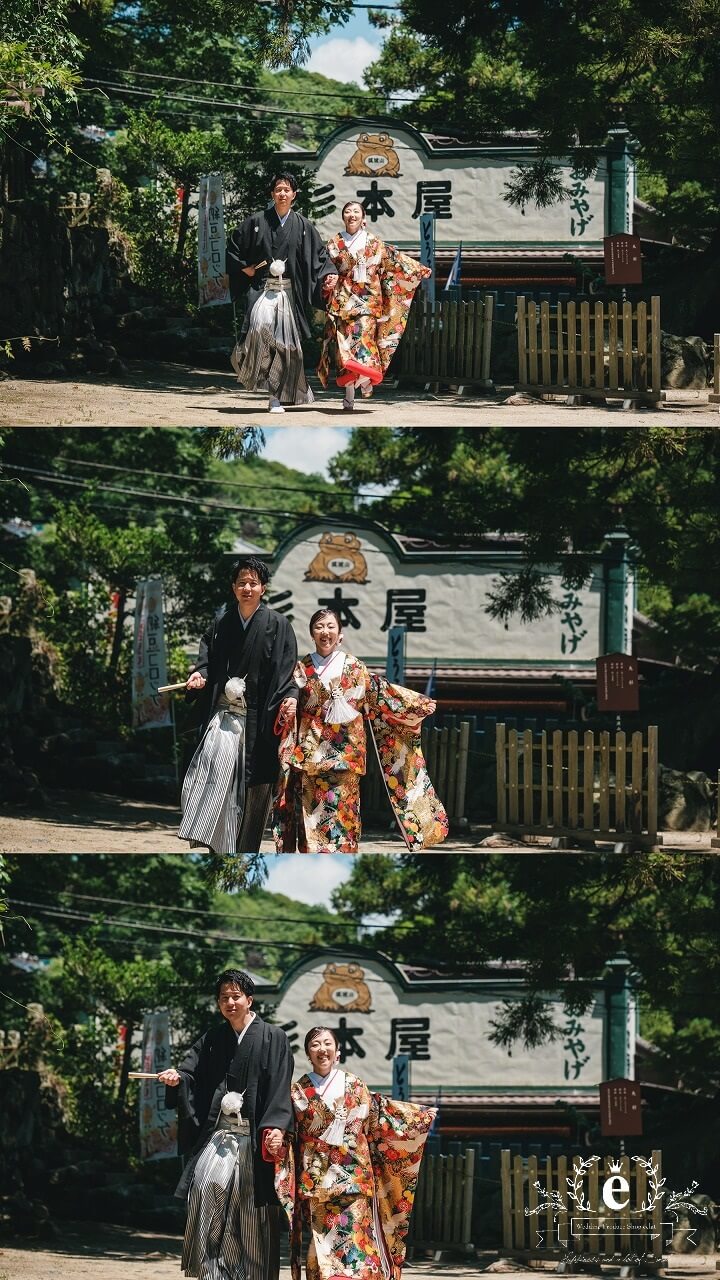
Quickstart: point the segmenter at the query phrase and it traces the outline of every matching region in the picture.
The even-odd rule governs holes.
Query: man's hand
[[[158,1081],[170,1087],[174,1087],[180,1084],[181,1078],[178,1072],[174,1068],[169,1068],[158,1074]]]
[[[268,1130],[265,1136],[265,1147],[269,1154],[275,1157],[280,1153],[284,1143],[284,1132],[278,1129]]]
[[[191,690],[204,688],[206,684],[206,678],[198,672],[194,672],[188,679],[186,685],[187,689]]]
[[[249,278],[253,277],[256,271],[255,267],[251,265],[243,268],[241,268],[242,272],[248,276]]]

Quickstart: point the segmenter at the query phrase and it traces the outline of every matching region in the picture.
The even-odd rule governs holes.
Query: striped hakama
[[[283,404],[303,404],[313,402],[314,396],[306,380],[300,335],[293,309],[290,281],[267,278],[264,291],[253,306],[244,342],[236,347],[231,359],[239,381],[249,390],[263,390]]]
[[[230,702],[227,697],[222,696],[188,768],[182,787],[181,802],[183,817],[177,837],[190,841],[192,847],[205,847],[218,854],[236,854],[240,826],[245,800],[245,735],[246,715],[244,704]]]
[[[277,1280],[279,1272],[280,1206],[255,1207],[254,1200],[253,1156],[248,1122],[221,1115],[217,1128],[197,1161],[188,1198],[188,1212],[181,1264],[184,1275],[202,1280]]]

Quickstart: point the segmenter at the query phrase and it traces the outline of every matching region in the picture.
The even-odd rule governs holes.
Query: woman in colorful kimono
[[[292,1101],[296,1119],[295,1162],[295,1210],[292,1234],[291,1264],[293,1280],[299,1280],[303,1217],[310,1230],[310,1243],[306,1260],[306,1280],[336,1280],[347,1277],[357,1280],[399,1280],[405,1256],[405,1243],[424,1145],[436,1113],[434,1109],[370,1094],[366,1083],[339,1067],[339,1045],[335,1031],[324,1027],[313,1027],[305,1038],[305,1047],[312,1069],[291,1087]],[[276,1135],[267,1141],[268,1151],[282,1160],[282,1136]]]
[[[405,329],[414,294],[421,281],[432,273],[430,269],[367,231],[363,205],[352,200],[341,210],[345,231],[329,240],[328,253],[338,273],[337,283],[328,293],[323,347],[317,373],[323,387],[327,386],[334,361],[337,385],[344,388],[343,410],[353,410],[356,388],[364,398],[381,382]]]
[[[332,609],[318,609],[309,622],[315,651],[301,659],[296,666],[297,703],[287,697],[281,706],[275,731],[282,735],[279,751],[281,770],[274,829],[277,852],[357,853],[360,834],[360,777],[366,773],[367,736],[376,750],[388,797],[407,848],[416,850],[443,842],[448,832],[447,816],[430,783],[420,745],[420,722],[435,710],[435,703],[420,693],[388,683],[384,678],[370,673],[361,661],[343,651],[340,619]]]

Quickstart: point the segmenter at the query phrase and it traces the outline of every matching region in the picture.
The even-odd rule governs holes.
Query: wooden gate
[[[410,311],[408,324],[398,352],[400,378],[407,381],[426,383],[447,384],[462,392],[463,388],[493,388],[490,374],[494,297],[487,294],[484,299],[465,301],[439,301],[433,304],[423,297],[417,297]]]
[[[575,843],[593,843],[596,839],[646,850],[658,846],[657,821],[658,752],[656,726],[648,726],[646,742],[642,731],[633,732],[629,741],[624,731],[584,732],[581,743],[578,731],[555,729],[553,733],[509,730],[501,722],[496,730],[497,831],[520,835],[540,835],[572,838]]]
[[[709,403],[720,404],[720,334],[715,333],[713,347],[714,356],[713,389],[709,396]]]
[[[556,394],[604,399],[611,396],[656,406],[665,397],[661,391],[660,300],[656,295],[651,299],[649,315],[646,303],[595,302],[593,310],[588,301],[551,304],[545,300],[539,304],[517,296],[518,372],[517,390],[540,394]]]
[[[618,1159],[591,1157],[583,1161],[576,1155],[568,1167],[567,1156],[541,1159],[516,1155],[513,1159],[509,1150],[502,1150],[501,1157],[503,1255],[524,1257],[560,1257],[568,1252],[612,1259],[614,1255],[636,1254],[660,1263],[663,1243],[663,1198],[658,1186],[662,1178],[660,1151],[652,1151],[649,1161],[624,1156]],[[627,1205],[617,1212],[611,1212],[602,1201],[602,1183],[618,1172],[630,1185]]]
[[[408,1243],[410,1247],[454,1248],[469,1252],[472,1248],[472,1217],[475,1159],[475,1151],[470,1147],[461,1155],[426,1154],[422,1162],[409,1230]]]

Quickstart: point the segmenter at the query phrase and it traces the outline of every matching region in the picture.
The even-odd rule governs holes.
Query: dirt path
[[[426,392],[381,390],[373,400],[359,403],[353,415],[343,413],[337,393],[318,391],[316,404],[288,411],[284,416],[268,414],[265,397],[240,390],[233,373],[174,364],[131,361],[125,375],[91,375],[54,379],[10,377],[0,382],[0,426],[186,426],[279,425],[326,426],[334,423],[375,426],[620,426],[677,425],[720,426],[718,410],[708,404],[707,392],[667,392],[667,401],[660,410],[623,411],[618,400],[608,407],[569,407],[562,400],[515,405],[503,404],[512,390],[508,387],[483,397],[434,396]]]
[[[190,853],[189,846],[175,836],[180,819],[177,807],[166,803],[153,803],[94,792],[48,791],[45,806],[7,807],[0,809],[0,854],[116,853],[121,854],[147,854]],[[450,836],[439,851],[447,853],[494,851],[532,856],[549,851],[549,839],[544,838],[523,844],[514,843],[510,838],[492,835],[491,827],[478,827]],[[671,832],[663,835],[663,847],[667,852],[717,854],[710,844],[713,833]],[[405,851],[400,835],[388,826],[365,829],[360,848],[363,853],[399,853]],[[267,837],[260,848],[263,853],[272,854],[275,848]],[[572,856],[573,849],[558,851],[557,856]]]
[[[130,1227],[99,1224],[63,1223],[57,1238],[49,1243],[21,1241],[3,1244],[0,1250],[0,1280],[181,1280],[180,1264],[181,1238],[173,1235],[137,1230]],[[510,1272],[519,1280],[528,1280],[539,1273],[553,1273],[554,1262],[538,1264],[531,1270],[519,1263],[495,1261],[497,1254],[480,1253],[466,1261],[446,1257],[413,1261],[407,1264],[403,1273],[405,1280],[471,1280],[489,1267],[491,1273]],[[665,1275],[680,1280],[715,1273],[715,1256],[671,1256]],[[619,1277],[619,1267],[605,1265],[602,1273],[608,1277]],[[279,1280],[290,1280],[289,1266],[283,1264]]]

